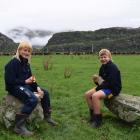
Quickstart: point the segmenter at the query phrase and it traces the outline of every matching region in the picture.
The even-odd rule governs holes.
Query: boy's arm
[[[25,84],[25,81],[17,78],[16,74],[18,73],[18,66],[19,68],[18,62],[15,61],[11,61],[8,65],[5,66],[5,81],[7,84],[14,85],[20,85],[18,84],[23,85]]]

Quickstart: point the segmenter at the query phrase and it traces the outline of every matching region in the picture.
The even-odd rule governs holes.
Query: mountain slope
[[[13,40],[1,33],[0,34],[0,51],[1,55],[3,53],[14,53],[16,51],[17,45]]]
[[[111,50],[112,52],[117,53],[140,53],[140,28],[130,28],[116,27],[112,27],[114,28],[99,29],[101,30],[91,31],[84,31],[66,32],[58,33],[54,34],[43,49],[44,52],[48,51],[51,52],[87,52],[85,53],[97,52],[102,48],[107,48]]]

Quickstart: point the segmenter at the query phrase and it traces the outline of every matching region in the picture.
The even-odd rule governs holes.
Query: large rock
[[[0,106],[0,120],[8,129],[9,127],[14,125],[15,117],[15,115],[18,111],[19,113],[23,105],[23,103],[22,103],[17,99],[14,97],[10,95],[6,95],[2,100]],[[39,102],[37,106],[31,114],[28,120],[29,122],[34,121],[34,122],[38,122],[42,120],[43,120],[44,116],[43,115],[43,111],[41,106]]]
[[[105,99],[104,102],[106,106],[110,111],[116,115],[121,119],[127,122],[133,122],[139,119],[140,119],[140,97],[138,96],[128,95],[124,94],[120,94],[119,96],[114,97],[110,99]]]

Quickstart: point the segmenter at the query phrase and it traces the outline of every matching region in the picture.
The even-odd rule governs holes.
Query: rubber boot
[[[102,122],[102,114],[94,114],[93,121],[91,124],[91,125],[93,128],[97,128],[97,127],[101,126]]]
[[[93,116],[93,110],[91,109],[89,109],[89,114],[90,116],[89,121],[90,123],[93,122],[94,117]]]
[[[51,117],[51,113],[44,113],[44,120],[46,120],[50,125],[54,126],[58,125],[58,123],[54,121]]]
[[[33,135],[33,132],[29,131],[25,126],[26,120],[26,118],[29,116],[25,114],[16,114],[15,120],[15,124],[14,131],[15,132],[18,134],[26,136],[30,136]]]

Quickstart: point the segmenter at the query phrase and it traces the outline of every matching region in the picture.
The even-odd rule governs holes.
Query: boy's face
[[[29,58],[31,54],[31,50],[28,48],[21,48],[19,51],[19,55],[20,55],[24,58],[28,59]]]
[[[107,54],[104,54],[99,57],[101,63],[103,64],[107,64],[111,59],[110,58]]]

